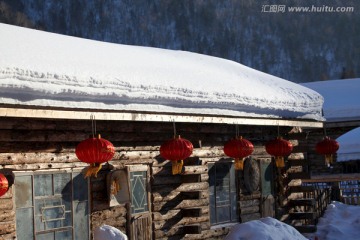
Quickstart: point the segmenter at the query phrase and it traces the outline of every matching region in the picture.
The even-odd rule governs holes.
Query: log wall
[[[97,132],[104,138],[112,142],[115,147],[116,153],[113,159],[110,163],[118,168],[122,168],[128,165],[144,164],[149,166],[151,177],[151,202],[153,239],[221,239],[229,232],[229,227],[211,227],[209,219],[209,202],[208,163],[218,161],[225,158],[222,149],[224,143],[235,135],[235,126],[223,124],[176,123],[177,134],[191,141],[194,146],[194,153],[185,163],[184,174],[175,176],[171,175],[171,163],[159,157],[159,148],[162,143],[173,136],[173,123],[113,121],[96,121]],[[75,148],[79,142],[89,137],[91,133],[91,121],[31,119],[2,117],[0,121],[0,171],[7,169],[22,171],[51,170],[81,168],[88,166],[76,159]],[[104,166],[96,178],[91,178],[91,229],[104,224],[115,226],[123,232],[127,232],[128,216],[126,205],[122,204],[115,207],[108,207],[105,176],[110,170]],[[255,144],[254,159],[270,159],[265,151],[264,144],[278,135],[278,128],[266,126],[239,126],[240,134]],[[261,188],[249,194],[244,186],[241,186],[239,195],[240,217],[243,222],[261,218]],[[0,211],[0,234],[5,240],[15,236],[15,217],[11,187],[7,194],[0,198],[0,205],[5,207]],[[286,137],[292,127],[280,127],[280,134]]]
[[[343,168],[342,163],[336,162],[336,156],[334,156],[334,164],[330,168],[325,165],[325,159],[323,155],[319,155],[315,150],[316,144],[323,139],[324,135],[324,131],[321,129],[316,130],[314,129],[309,132],[307,137],[308,149],[308,158],[310,161],[310,169],[312,175],[320,175],[335,174],[342,173],[344,169]],[[344,127],[334,127],[326,129],[327,136],[333,139],[336,139],[347,132],[351,130],[358,126],[346,126]]]

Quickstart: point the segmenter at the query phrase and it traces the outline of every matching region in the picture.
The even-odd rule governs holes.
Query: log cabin
[[[222,239],[233,225],[267,216],[285,219],[288,212],[286,203],[291,195],[283,193],[289,186],[297,185],[306,153],[303,129],[317,129],[323,126],[321,114],[322,97],[312,90],[227,60],[187,52],[119,45],[82,39],[0,24],[1,51],[0,68],[0,173],[8,178],[9,188],[0,199],[0,239],[92,239],[94,230],[104,224],[112,226],[127,234],[130,239]],[[98,133],[113,144],[115,153],[111,160],[103,164],[97,175],[85,178],[83,172],[88,164],[79,160],[75,152],[78,144],[94,133]],[[193,143],[193,153],[185,161],[180,173],[173,176],[171,162],[160,155],[160,145],[175,135],[180,135]],[[223,149],[225,143],[239,134],[253,143],[254,151],[245,161],[243,170],[234,170],[234,159],[225,155]],[[292,153],[286,157],[286,167],[282,169],[275,168],[274,158],[265,151],[265,144],[280,135],[291,141],[294,147]],[[114,191],[114,182],[118,190]]]

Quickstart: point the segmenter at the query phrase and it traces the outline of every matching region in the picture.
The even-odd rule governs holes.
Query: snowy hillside
[[[228,60],[187,52],[106,43],[22,28],[0,23],[0,97],[1,103],[12,104],[97,109],[188,113],[237,116],[288,118],[305,118],[321,120],[322,96],[314,91],[302,86],[255,70]]]

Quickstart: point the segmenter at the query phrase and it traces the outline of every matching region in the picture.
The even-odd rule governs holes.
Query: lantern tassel
[[[325,162],[326,166],[328,166],[329,167],[332,163],[333,165],[333,154],[325,154]]]
[[[96,179],[97,175],[97,174],[100,170],[102,166],[100,163],[93,163],[91,164],[90,165],[90,166],[84,169],[85,173],[85,177],[84,178],[90,177],[94,176]]]
[[[238,170],[243,170],[244,160],[244,158],[235,158],[235,169]]]
[[[180,174],[182,171],[183,164],[183,160],[178,160],[180,161],[173,161],[172,164],[172,174],[175,175]]]
[[[113,180],[111,184],[111,192],[114,196],[115,195],[121,190],[121,186],[117,179],[115,180]]]
[[[279,168],[283,168],[285,167],[284,158],[283,156],[277,156],[275,157],[276,167]]]

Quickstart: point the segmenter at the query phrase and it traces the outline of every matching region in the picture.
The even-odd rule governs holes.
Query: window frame
[[[227,224],[234,224],[240,222],[239,207],[239,179],[240,181],[239,171],[235,171],[234,164],[232,161],[218,161],[216,162],[208,162],[208,169],[209,181],[208,179],[209,187],[209,217],[210,225],[215,226]],[[229,214],[228,218],[224,221],[219,221],[218,209],[217,202],[217,195],[216,186],[212,185],[215,180],[216,182],[216,166],[223,165],[225,164],[229,166],[227,174],[229,174],[229,192],[228,190],[229,197],[229,201],[228,208]],[[212,170],[215,166],[215,176],[211,175]],[[215,212],[215,222],[214,219],[214,214]],[[236,189],[232,189],[233,186]]]
[[[76,188],[73,180],[77,175],[81,175],[78,177],[85,177],[81,174],[82,169],[74,169],[70,170],[51,170],[29,171],[14,171],[15,178],[14,187],[13,198],[13,202],[15,214],[15,223],[17,226],[17,218],[16,213],[18,209],[32,208],[32,231],[33,239],[37,239],[40,232],[45,234],[53,232],[55,235],[55,232],[61,232],[63,228],[63,230],[70,228],[72,229],[71,234],[73,240],[76,239],[74,222],[76,221],[74,211],[74,202],[87,202],[87,206],[86,210],[87,214],[87,229],[88,239],[91,239],[91,221],[90,217],[91,213],[91,198],[90,179],[84,179],[87,183],[86,187],[88,189],[87,193],[86,200],[79,201],[74,199],[75,193]],[[65,194],[55,194],[54,190],[55,186],[53,181],[55,174],[70,174],[71,180],[71,191],[69,191],[71,202],[71,226],[44,230],[39,231],[36,227],[36,215],[35,210],[36,206],[36,202],[43,198],[46,199],[56,198],[56,196],[62,196]],[[16,202],[16,178],[23,176],[27,176],[31,177],[31,206],[27,207],[17,207]],[[52,180],[52,195],[40,196],[35,196],[35,177],[40,175],[50,175]],[[18,236],[18,231],[16,231],[16,236]]]

